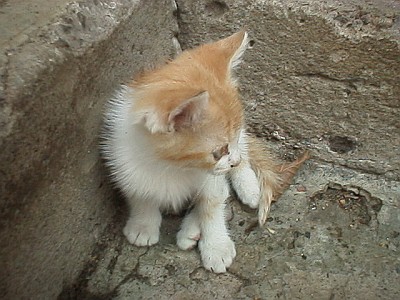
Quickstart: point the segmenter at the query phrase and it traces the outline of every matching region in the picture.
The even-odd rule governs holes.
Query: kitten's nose
[[[241,157],[239,157],[235,159],[232,159],[229,161],[231,168],[236,167],[241,163]]]

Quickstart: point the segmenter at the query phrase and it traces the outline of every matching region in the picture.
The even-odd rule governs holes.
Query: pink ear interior
[[[206,107],[208,103],[208,92],[204,91],[195,96],[185,100],[177,107],[170,112],[168,119],[169,127],[177,130],[194,125],[200,121]]]

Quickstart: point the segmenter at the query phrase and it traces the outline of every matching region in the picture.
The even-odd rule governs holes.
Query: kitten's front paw
[[[251,168],[246,166],[239,170],[235,170],[231,178],[232,184],[241,202],[253,208],[257,208],[259,204],[260,198],[260,189],[258,180],[256,175]]]
[[[259,204],[260,196],[260,190],[258,184],[258,182],[250,181],[248,183],[245,191],[241,191],[241,193],[238,193],[239,198],[241,201],[243,203],[254,209],[258,208]]]
[[[135,221],[130,219],[127,223],[123,230],[124,235],[125,235],[129,242],[129,243],[133,244],[137,246],[150,246],[158,243],[159,239],[159,230],[158,226],[151,225],[145,224],[147,225],[139,224],[135,223]]]
[[[235,246],[232,240],[227,236],[222,238],[199,240],[199,247],[203,265],[206,269],[211,271],[215,273],[222,273],[226,272],[226,269],[231,265],[236,254]]]

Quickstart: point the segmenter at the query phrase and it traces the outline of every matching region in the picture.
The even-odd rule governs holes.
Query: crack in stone
[[[118,293],[118,289],[123,285],[129,281],[131,280],[135,280],[139,281],[148,285],[150,285],[149,280],[149,278],[140,274],[139,275],[140,260],[142,257],[148,253],[150,248],[148,246],[146,250],[146,251],[138,256],[136,264],[132,271],[127,274],[116,286],[112,291],[113,295],[117,295]]]
[[[104,230],[105,234],[102,239],[100,239],[82,270],[76,280],[70,286],[64,287],[60,294],[58,295],[57,299],[61,300],[78,299],[97,299],[101,300],[110,299],[114,296],[113,291],[103,294],[99,294],[93,295],[88,289],[88,285],[92,275],[96,272],[99,267],[99,263],[104,258],[106,254],[106,250],[109,246],[108,233],[112,231],[112,223]]]
[[[124,242],[124,240],[121,235],[121,237],[119,239],[118,243],[115,249],[117,253],[115,257],[114,255],[113,259],[112,257],[107,267],[105,268],[109,271],[110,275],[112,275],[114,271],[115,267],[119,257],[120,257],[122,250]]]
[[[179,6],[177,1],[173,0],[172,0],[176,8],[176,9],[173,13],[175,18],[176,18],[178,29],[176,33],[174,35],[178,44],[179,44],[180,49],[182,50],[182,42],[180,36],[182,25],[181,27],[182,21],[181,14],[181,10]]]

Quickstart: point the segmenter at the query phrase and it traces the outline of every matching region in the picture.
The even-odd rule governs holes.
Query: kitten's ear
[[[209,97],[208,92],[204,91],[190,98],[180,101],[178,105],[167,109],[163,109],[159,107],[155,108],[155,107],[144,110],[141,110],[135,114],[134,123],[143,123],[146,128],[152,133],[162,133],[178,131],[185,128],[192,126],[200,122],[207,106]]]
[[[228,46],[234,49],[234,51],[229,62],[229,69],[231,70],[235,68],[241,63],[243,54],[248,47],[249,42],[248,33],[245,31],[241,31],[239,32],[234,34],[226,39],[226,44],[227,42]]]
[[[242,31],[236,33],[220,41],[222,47],[225,49],[228,56],[228,75],[232,80],[233,74],[233,70],[241,63],[243,54],[248,47],[249,41],[248,35],[246,31],[242,30]]]
[[[169,130],[177,130],[192,126],[200,122],[208,103],[209,96],[207,91],[203,91],[195,96],[185,100],[181,103],[169,113],[168,118],[168,124]]]

